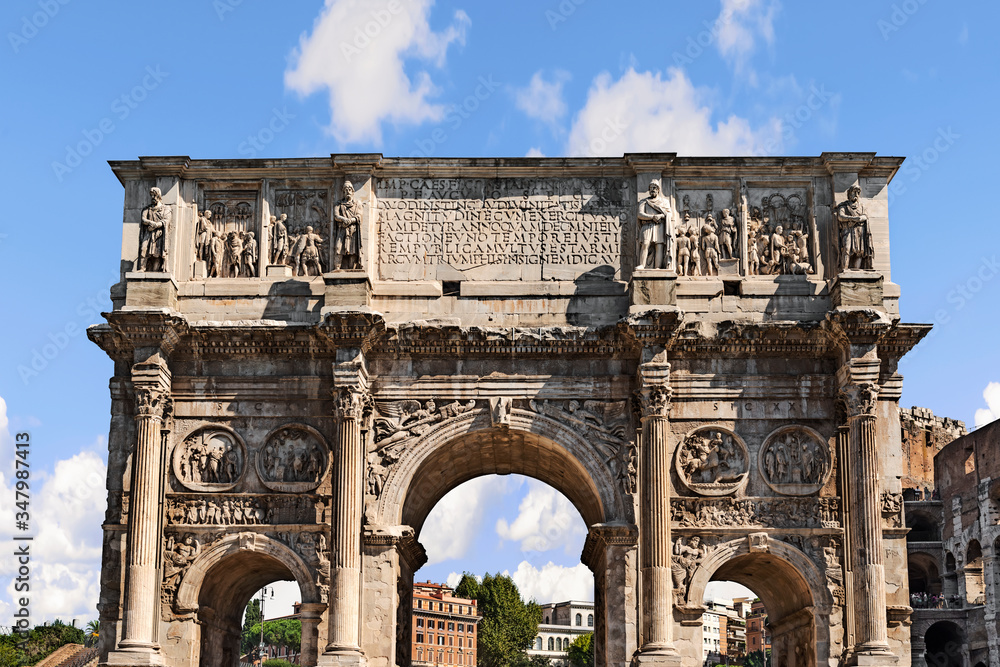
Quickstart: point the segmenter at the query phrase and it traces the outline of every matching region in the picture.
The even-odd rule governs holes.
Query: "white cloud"
[[[515,98],[517,108],[521,110],[530,117],[547,123],[554,124],[566,114],[567,108],[562,92],[563,86],[571,77],[568,72],[558,70],[554,73],[551,81],[546,81],[540,69],[532,77],[529,85],[516,91]]]
[[[747,63],[756,48],[758,36],[770,46],[774,41],[774,19],[781,5],[775,0],[721,0],[721,11],[715,22],[716,46],[719,52],[733,67],[736,74],[747,74],[752,78],[752,72],[747,72]]]
[[[496,533],[504,540],[520,542],[521,551],[547,551],[561,546],[569,553],[574,549],[579,547],[579,541],[572,538],[586,536],[587,529],[579,513],[569,500],[553,488],[535,480],[530,480],[528,484],[529,491],[523,498],[519,506],[519,514],[511,524],[503,517],[496,522]]]
[[[584,107],[573,120],[566,151],[571,155],[616,156],[629,151],[641,152],[662,151],[688,155],[740,155],[773,154],[781,150],[781,121],[773,117],[765,126],[753,128],[746,119],[734,115],[713,124],[711,107],[707,102],[707,93],[695,87],[680,69],[670,68],[664,77],[661,72],[638,72],[630,68],[619,80],[613,80],[610,74],[602,73],[595,78]]]
[[[711,581],[706,587],[703,599],[706,601],[731,601],[735,598],[742,597],[748,597],[752,600],[758,596],[753,591],[735,582],[727,581]]]
[[[525,157],[545,157],[543,152],[537,147],[531,147],[526,154]]]
[[[988,408],[977,409],[974,416],[976,429],[1000,418],[1000,382],[990,382],[982,393]]]
[[[431,565],[451,559],[464,558],[468,552],[479,532],[485,509],[494,498],[503,494],[506,487],[505,478],[494,476],[484,476],[469,481],[453,489],[437,503],[425,521],[420,536],[420,541],[426,548],[428,559],[427,564]]]
[[[525,601],[533,599],[539,603],[559,602],[569,600],[594,601],[594,581],[592,572],[582,563],[569,567],[557,565],[550,561],[541,568],[537,568],[525,560],[520,563],[516,571],[510,575],[517,586],[522,597]]]
[[[35,535],[30,543],[30,607],[32,624],[60,618],[68,622],[74,618],[83,623],[96,617],[102,554],[102,524],[106,507],[106,465],[98,453],[106,448],[104,437],[98,437],[94,444],[68,459],[56,461],[50,473],[40,467],[42,452],[34,441],[28,451],[30,469],[29,531],[16,531],[14,511],[23,511],[9,503],[0,504],[0,541],[9,542],[14,535]],[[0,454],[5,462],[13,462],[15,450],[9,428],[6,402],[0,397]],[[2,559],[0,563],[0,584],[8,600],[15,599],[16,564],[13,559]],[[5,464],[0,474],[0,491],[6,499],[14,497],[16,479],[12,475],[13,467]],[[0,611],[6,613],[9,607],[3,606]]]
[[[420,70],[411,81],[404,68],[405,61],[415,59],[443,67],[448,47],[453,43],[464,44],[466,30],[470,24],[470,18],[461,9],[455,13],[451,25],[439,32],[431,30],[428,19],[433,0],[373,0],[362,3],[355,0],[326,0],[325,7],[315,22],[311,35],[302,35],[298,48],[293,52],[285,78],[286,87],[306,96],[322,89],[328,90],[331,112],[330,131],[339,142],[381,142],[381,123],[385,120],[400,124],[441,120],[445,107],[429,102],[436,90],[429,74]]]

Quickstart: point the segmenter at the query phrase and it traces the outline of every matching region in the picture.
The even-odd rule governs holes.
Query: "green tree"
[[[744,660],[744,667],[771,667],[771,650],[765,651],[754,651],[747,654]]]
[[[246,608],[241,640],[241,654],[244,655],[249,653],[260,641],[260,624],[262,621],[262,617],[260,605],[260,600],[255,598],[250,601]]]
[[[576,637],[570,645],[569,650],[569,659],[573,667],[594,667],[594,659],[593,633],[587,633]]]
[[[89,647],[96,645],[99,638],[99,620],[90,620],[85,627],[85,645]]]
[[[471,575],[466,572],[455,591],[458,596],[476,599],[478,612],[484,617],[479,626],[478,645],[478,662],[480,667],[506,667],[520,663],[537,634],[538,625],[542,617],[542,609],[533,601],[525,603],[522,599],[516,585],[509,576],[500,574],[494,575],[486,574],[480,583]]]

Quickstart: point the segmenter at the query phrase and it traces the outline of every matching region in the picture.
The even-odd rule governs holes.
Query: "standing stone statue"
[[[282,214],[279,219],[274,216],[270,216],[270,264],[275,265],[285,264],[288,250],[288,234],[285,222],[287,218],[287,214]]]
[[[314,232],[312,226],[307,226],[302,234],[297,237],[291,254],[296,276],[322,275],[322,270],[319,247],[322,243],[322,237]],[[315,275],[310,272],[311,268],[315,270]]]
[[[847,190],[848,200],[834,207],[834,216],[840,226],[840,267],[841,271],[852,269],[871,270],[873,266],[874,251],[868,218],[860,198],[861,188],[857,185],[853,185]]]
[[[648,268],[659,269],[669,268],[672,264],[671,253],[672,222],[670,201],[661,194],[661,187],[659,181],[654,180],[649,183],[649,196],[640,202],[637,214],[640,225],[639,234],[640,248],[636,269]],[[646,267],[651,244],[653,247],[654,261],[652,266]]]
[[[197,260],[208,262],[210,258],[210,249],[214,226],[211,220],[212,214],[212,210],[205,210],[199,216],[196,224],[195,247]]]
[[[343,199],[334,207],[334,220],[337,226],[334,248],[333,270],[348,270],[360,268],[360,225],[362,218],[362,209],[361,204],[354,196],[354,189],[352,183],[346,179],[343,188]]]
[[[258,251],[256,242],[254,232],[246,232],[243,250],[243,265],[246,275],[250,277],[256,277],[257,273],[257,269]]]
[[[721,259],[731,259],[736,257],[736,252],[737,228],[735,220],[731,213],[730,209],[722,209],[722,214],[720,222],[720,241]]]
[[[222,268],[225,251],[225,244],[223,234],[218,230],[212,230],[209,249],[208,277],[222,277]]]
[[[223,277],[239,277],[241,273],[243,257],[243,242],[238,232],[234,231],[230,231],[227,236],[226,240],[223,273]]]
[[[172,216],[171,209],[163,203],[160,189],[153,186],[150,190],[151,203],[141,211],[141,225],[139,237],[139,250],[137,260],[137,271],[142,272],[165,272],[165,261],[166,257],[165,240]]]

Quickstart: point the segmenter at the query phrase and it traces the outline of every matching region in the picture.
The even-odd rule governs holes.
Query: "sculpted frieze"
[[[266,439],[256,458],[256,469],[264,485],[271,490],[296,493],[311,491],[318,486],[327,469],[329,461],[328,449],[321,436],[313,428],[300,424],[284,425],[271,433]]]
[[[701,527],[753,528],[758,527],[781,528],[840,528],[839,507],[839,498],[834,497],[812,498],[736,498],[728,497],[699,499],[687,498],[672,498],[671,503],[672,522],[676,528]]]
[[[680,198],[680,220],[676,227],[674,241],[678,276],[704,276],[737,275],[739,271],[739,237],[734,212],[733,192],[729,190],[686,190],[682,188],[677,191]]]
[[[225,430],[210,427],[197,430],[174,448],[172,458],[172,467],[175,477],[185,488],[195,491],[225,491],[234,487],[240,481],[245,469],[246,449],[240,438],[233,433]]]
[[[672,552],[671,571],[675,601],[679,602],[685,599],[692,576],[707,555],[718,542],[718,538],[706,538],[696,535],[687,539],[680,537],[675,538]]]
[[[881,515],[886,526],[892,528],[897,528],[903,525],[902,513],[903,509],[903,497],[901,493],[887,492],[882,492],[881,497]]]
[[[712,496],[728,495],[744,487],[748,479],[749,463],[749,455],[746,446],[740,438],[725,428],[708,426],[700,428],[686,436],[678,447],[675,459],[675,469],[678,476],[689,489],[701,495]]]
[[[770,192],[755,190],[747,195],[752,198],[749,205],[747,225],[748,249],[748,275],[803,275],[815,273],[815,259],[812,247],[815,234],[815,220],[807,208],[807,195],[805,191],[794,190],[782,192]]]
[[[330,222],[329,203],[329,192],[325,189],[305,189],[301,190],[278,190],[275,199],[276,215],[270,220],[271,263],[290,265],[294,276],[318,276],[326,272]]]
[[[315,500],[305,496],[222,494],[170,495],[166,501],[166,516],[168,525],[205,526],[242,526],[292,524],[312,524],[324,521],[327,510],[323,499]]]
[[[178,534],[168,534],[164,551],[164,568],[163,581],[161,589],[161,598],[163,602],[169,603],[173,598],[187,569],[200,553],[202,546],[196,535],[187,533],[182,536]]]
[[[784,495],[801,496],[815,494],[824,486],[832,469],[830,447],[814,430],[799,426],[786,426],[775,431],[766,438],[758,457],[758,467],[765,482],[776,492]]]
[[[414,436],[422,435],[430,430],[434,424],[475,409],[476,401],[471,399],[465,402],[455,401],[439,407],[432,398],[421,404],[418,400],[405,399],[397,401],[376,401],[376,414],[373,425],[375,435],[374,440],[380,450],[390,445]]]

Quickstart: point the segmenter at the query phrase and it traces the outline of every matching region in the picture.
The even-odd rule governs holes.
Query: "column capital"
[[[164,419],[172,413],[172,399],[167,389],[158,385],[141,384],[134,386],[135,406],[135,417],[150,417]]]
[[[373,399],[366,387],[354,385],[335,388],[333,392],[334,404],[334,416],[340,420],[352,419],[360,422],[370,417],[373,409]]]
[[[873,382],[848,383],[841,387],[839,397],[844,404],[848,420],[863,417],[875,417],[879,390],[878,385]]]

